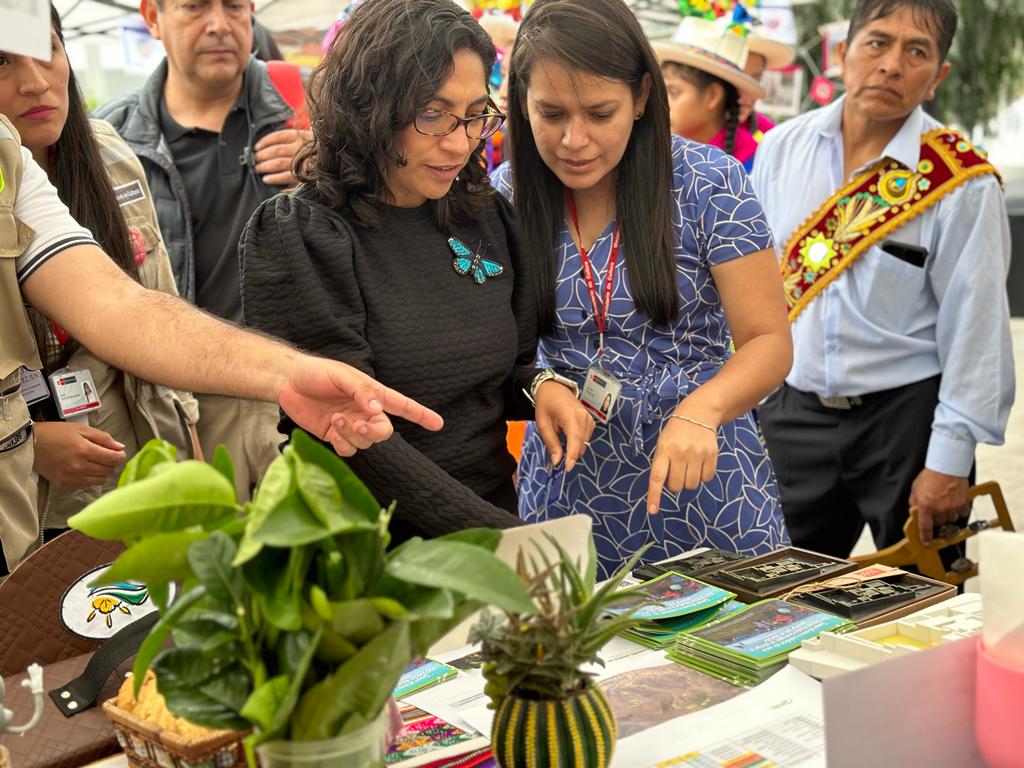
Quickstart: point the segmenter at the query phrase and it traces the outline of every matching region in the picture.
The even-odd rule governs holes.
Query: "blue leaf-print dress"
[[[676,275],[682,310],[672,327],[655,327],[629,296],[629,255],[623,243],[613,289],[603,366],[624,386],[610,422],[596,427],[583,459],[567,476],[562,465],[551,469],[545,447],[533,424],[528,427],[519,468],[519,511],[523,521],[535,522],[582,512],[593,517],[599,577],[605,578],[641,546],[652,542],[644,560],[662,559],[704,545],[751,555],[762,554],[789,543],[780,508],[774,474],[753,413],[747,413],[720,428],[717,473],[696,491],[664,492],[658,516],[645,512],[650,465],[663,422],[686,394],[712,378],[728,359],[731,335],[709,267],[771,247],[774,241],[742,166],[716,148],[674,137],[672,197],[675,201]],[[582,384],[585,371],[597,361],[598,332],[582,275],[580,257],[564,221],[557,244],[556,321],[553,332],[540,341],[538,365],[549,366]],[[614,225],[612,221],[588,254],[602,281],[606,272]],[[507,197],[511,197],[509,169],[505,164],[494,172],[491,182]]]

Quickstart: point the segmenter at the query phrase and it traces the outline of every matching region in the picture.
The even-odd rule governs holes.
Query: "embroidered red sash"
[[[792,323],[805,307],[870,247],[883,239],[971,178],[987,174],[1000,175],[984,154],[953,129],[941,128],[922,135],[920,161],[914,171],[892,160],[883,159],[837,191],[792,234],[784,249],[780,266],[789,310],[789,319]]]

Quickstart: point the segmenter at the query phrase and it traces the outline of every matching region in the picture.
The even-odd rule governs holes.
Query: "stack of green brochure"
[[[672,645],[678,633],[694,628],[726,615],[731,612],[724,607],[731,604],[734,593],[673,572],[669,572],[635,587],[634,600],[617,604],[610,612],[621,613],[637,605],[643,606],[632,615],[643,620],[622,635],[649,648],[666,648]]]
[[[728,617],[691,632],[677,636],[674,649],[667,655],[673,660],[734,684],[756,685],[784,666],[790,652],[798,648],[803,640],[814,638],[825,631],[845,632],[854,628],[853,624],[843,618],[779,600],[764,600],[748,606]]]
[[[458,674],[458,669],[443,663],[430,659],[416,659],[401,676],[393,692],[394,698],[399,699],[452,678]]]

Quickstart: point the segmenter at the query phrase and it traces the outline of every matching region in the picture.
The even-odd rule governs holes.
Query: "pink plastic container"
[[[1024,669],[1009,667],[993,657],[986,649],[979,637],[976,658],[976,691],[975,734],[980,752],[991,768],[1024,768]]]

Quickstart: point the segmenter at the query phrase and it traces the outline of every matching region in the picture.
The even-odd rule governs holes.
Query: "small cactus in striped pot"
[[[472,631],[471,640],[480,644],[487,694],[495,713],[492,735],[492,751],[500,768],[605,768],[611,761],[617,736],[616,719],[603,693],[585,667],[601,660],[597,655],[606,642],[638,621],[631,616],[641,605],[613,616],[607,609],[630,598],[632,592],[619,586],[642,553],[638,553],[600,587],[594,584],[596,561],[592,541],[587,569],[570,559],[560,545],[548,536],[550,551],[558,556],[554,562],[541,546],[529,555],[519,551],[516,570],[526,583],[539,612],[533,615],[485,612]]]

